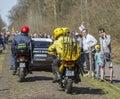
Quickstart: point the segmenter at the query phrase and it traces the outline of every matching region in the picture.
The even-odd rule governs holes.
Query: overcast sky
[[[9,10],[16,4],[17,4],[17,0],[0,0],[0,14],[2,18],[5,22],[5,24],[6,22],[8,26],[9,23],[8,18],[7,18]]]

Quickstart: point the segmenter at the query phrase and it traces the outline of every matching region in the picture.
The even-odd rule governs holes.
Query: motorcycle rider
[[[71,33],[70,32],[69,28],[57,28],[55,29],[54,30],[53,34],[54,38],[54,42],[48,49],[48,54],[53,54],[57,55],[57,57],[53,62],[52,67],[52,71],[54,75],[53,83],[54,83],[60,80],[60,74],[58,68],[59,64],[61,61],[64,54],[62,47],[63,46],[63,42],[67,40],[67,39],[72,40],[74,40],[70,37],[67,36]],[[80,82],[79,72],[77,73],[78,75],[76,77],[76,83]],[[80,49],[79,44],[77,47],[77,51],[79,51],[78,53],[80,53]],[[77,54],[78,59],[80,55],[81,54]]]
[[[12,39],[11,48],[12,55],[14,58],[14,60],[13,60],[15,64],[15,53],[16,55],[15,51],[18,45],[18,44],[23,43],[25,43],[27,46],[29,50],[30,48],[31,38],[28,36],[29,28],[26,24],[25,26],[22,26],[21,29],[21,34],[14,37],[13,41]],[[17,70],[16,63],[13,69],[14,71],[13,70],[13,75],[15,75]],[[32,72],[28,70],[30,74]]]

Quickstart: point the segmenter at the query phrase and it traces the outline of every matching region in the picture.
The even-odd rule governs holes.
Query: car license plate
[[[74,71],[66,70],[66,76],[74,76]]]
[[[41,57],[47,57],[47,54],[36,54],[33,56],[38,58]]]
[[[19,66],[21,67],[25,67],[25,63],[20,63]]]
[[[35,61],[46,61],[46,59],[42,59],[38,58],[38,60],[36,57]]]

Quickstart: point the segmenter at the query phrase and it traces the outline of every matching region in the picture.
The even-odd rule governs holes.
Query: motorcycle
[[[59,71],[61,75],[61,80],[59,82],[60,87],[67,93],[70,94],[72,93],[73,85],[74,81],[76,84],[76,76],[78,69],[79,68],[75,65],[75,61],[63,61],[60,63],[59,70]]]
[[[30,55],[28,50],[24,49],[17,49],[16,53],[15,57],[16,55],[16,64],[17,70],[16,74],[17,74],[19,78],[19,82],[23,82],[25,78],[25,77],[29,72],[30,74],[29,67],[29,62],[30,58],[29,60],[30,56],[28,55]]]
[[[65,33],[61,41],[62,42],[57,44],[59,45],[58,49],[60,49],[60,52],[54,52],[54,50],[49,52],[49,54],[56,55],[60,61],[60,63],[59,65],[57,64],[59,68],[58,67],[58,72],[56,69],[55,78],[56,76],[55,80],[57,77],[57,81],[61,89],[62,88],[66,93],[70,94],[72,93],[73,85],[73,83],[77,83],[80,82],[79,72],[80,72],[79,69],[79,65],[78,67],[77,61],[80,56],[80,48],[78,44],[75,40],[74,37],[74,33]],[[77,79],[78,77],[79,81],[77,81],[76,77]],[[59,61],[57,62],[55,63],[59,63]],[[56,46],[55,49],[56,51]]]

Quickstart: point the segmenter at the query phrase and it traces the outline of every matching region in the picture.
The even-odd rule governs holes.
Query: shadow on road
[[[114,83],[120,83],[120,80],[113,80]]]
[[[44,80],[52,80],[54,78],[50,77],[40,76],[36,76],[32,77],[26,77],[24,81],[25,82],[31,82]]]
[[[113,79],[113,83],[117,84],[118,83],[119,85],[120,81],[120,80],[116,79]],[[109,82],[109,77],[111,76],[106,76],[106,79],[105,80]],[[113,78],[115,78],[114,76]]]
[[[0,91],[8,91],[10,89],[0,89]]]
[[[88,87],[84,87],[86,88],[82,87],[81,88],[79,87],[74,87],[73,90],[73,94],[93,94],[97,95],[95,94],[100,95],[104,95],[106,93],[101,89],[95,89]]]

